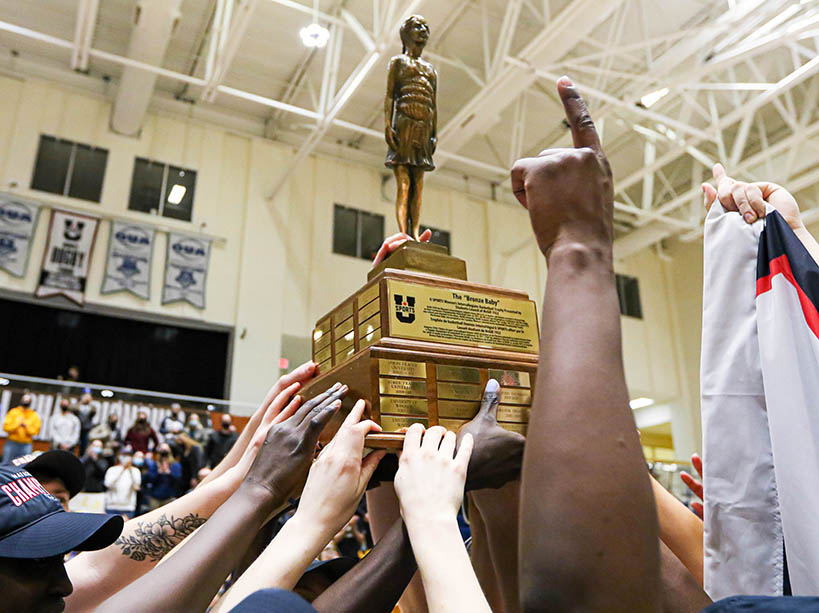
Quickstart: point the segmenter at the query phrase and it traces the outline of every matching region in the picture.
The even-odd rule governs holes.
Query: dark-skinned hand
[[[557,82],[558,90],[572,134],[574,147],[544,150],[537,157],[518,160],[511,171],[512,188],[520,203],[528,209],[534,232],[541,251],[548,256],[556,244],[570,244],[576,242],[611,248],[613,233],[613,181],[611,169],[584,101],[568,77],[563,77]]]
[[[457,437],[458,447],[463,437],[468,433],[472,435],[474,443],[472,454],[469,462],[466,483],[466,491],[490,488],[498,489],[508,482],[520,478],[525,441],[525,437],[520,434],[506,430],[497,423],[500,388],[497,381],[490,379],[487,384],[479,411],[472,420],[460,428]]]
[[[244,481],[248,484],[260,485],[270,492],[276,505],[283,503],[294,492],[301,489],[305,481],[314,456],[319,436],[326,425],[341,405],[341,400],[349,389],[338,382],[325,392],[302,404],[298,395],[282,413],[286,413],[290,416],[272,425]]]

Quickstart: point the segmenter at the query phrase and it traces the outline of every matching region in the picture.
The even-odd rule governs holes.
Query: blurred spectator
[[[188,419],[186,433],[200,445],[205,445],[208,439],[209,434],[201,422],[198,413],[190,413]]]
[[[197,486],[211,473],[211,469],[206,466],[199,470],[192,483],[191,488],[192,490]]]
[[[346,558],[358,559],[364,555],[368,549],[367,546],[366,536],[359,530],[359,522],[360,518],[356,513],[336,535],[333,540],[339,553]]]
[[[168,434],[172,428],[175,429],[175,426],[171,426],[172,422],[177,422],[179,425],[177,432],[184,429],[186,421],[185,413],[183,412],[179,403],[175,402],[171,404],[171,409],[170,414],[163,418],[162,423],[161,421],[159,432],[164,435]]]
[[[122,438],[118,421],[119,419],[117,413],[111,413],[106,421],[94,426],[89,434],[89,440],[100,440],[104,443],[113,442],[121,442]]]
[[[69,381],[73,381],[75,382],[79,381],[80,376],[79,367],[73,365],[68,368],[67,373],[65,379]]]
[[[156,461],[146,458],[147,471],[146,480],[150,486],[149,493],[149,505],[152,510],[162,506],[176,497],[182,482],[182,466],[172,455],[169,445],[163,443],[158,446],[158,452]]]
[[[80,423],[79,418],[70,411],[69,401],[63,398],[60,402],[60,412],[52,417],[49,428],[49,436],[53,449],[60,449],[69,451],[73,451],[79,442],[80,434]]]
[[[180,450],[179,459],[182,469],[182,485],[179,495],[195,487],[197,474],[205,465],[205,455],[202,446],[184,432],[176,435],[176,444]]]
[[[106,463],[106,468],[109,468],[115,464],[119,455],[122,445],[116,441],[103,442],[103,448],[101,456]],[[92,443],[96,440],[92,438]]]
[[[139,411],[136,422],[128,431],[125,437],[124,442],[132,447],[134,452],[139,451],[146,453],[152,448],[158,448],[159,442],[156,433],[148,422],[147,413],[144,411]],[[153,446],[148,445],[152,440]]]
[[[238,438],[235,428],[232,429],[232,420],[230,414],[223,414],[221,421],[221,429],[212,432],[208,440],[206,448],[206,454],[208,462],[211,467],[215,467],[224,457]]]
[[[86,477],[84,491],[94,493],[99,493],[104,491],[104,478],[109,465],[102,456],[103,448],[103,444],[99,441],[93,441],[88,447],[81,460],[85,470]]]
[[[133,452],[132,466],[140,471],[141,479],[141,483],[146,485],[138,489],[136,500],[136,514],[141,515],[149,510],[148,502],[146,476],[147,474],[147,469],[145,455],[142,451]]]
[[[20,405],[10,410],[5,419],[3,427],[8,436],[4,446],[3,463],[9,462],[15,458],[31,453],[33,437],[39,433],[41,426],[41,420],[38,414],[31,408],[32,394],[26,393],[21,398]]]
[[[106,471],[104,479],[105,491],[105,513],[120,514],[133,519],[137,508],[137,493],[141,486],[142,475],[139,469],[133,465],[133,458],[132,451],[126,447],[120,453],[115,464]]]
[[[83,393],[79,404],[77,408],[81,427],[80,432],[80,455],[84,454],[89,442],[89,434],[93,426],[93,421],[96,414],[96,408],[91,405],[92,397],[90,393]]]

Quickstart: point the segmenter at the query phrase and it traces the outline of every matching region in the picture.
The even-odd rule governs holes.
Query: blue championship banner
[[[99,218],[55,209],[52,213],[39,282],[34,296],[43,297],[63,295],[80,305],[84,304],[84,300],[88,271],[99,221]]]
[[[0,194],[0,267],[16,277],[23,277],[26,271],[31,244],[38,220],[40,205],[34,202],[19,198],[10,194]]]
[[[101,289],[102,294],[126,291],[146,300],[150,298],[151,269],[155,232],[152,228],[128,222],[112,221],[106,260],[105,274]]]
[[[211,243],[210,239],[197,238],[192,236],[170,232],[168,236],[168,241],[162,299],[162,304],[180,301],[185,301],[201,309],[205,309],[205,295]]]

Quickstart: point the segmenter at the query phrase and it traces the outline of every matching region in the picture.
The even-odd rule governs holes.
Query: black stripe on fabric
[[[786,255],[795,280],[804,293],[819,311],[819,267],[805,247],[778,211],[774,211],[767,214],[765,221],[765,228],[761,234],[758,249],[757,272],[757,280],[766,277],[770,274],[770,262],[780,256]]]

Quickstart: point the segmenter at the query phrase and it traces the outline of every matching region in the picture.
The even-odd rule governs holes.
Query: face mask
[[[116,420],[110,420],[108,423],[110,428],[116,428],[118,423]]]
[[[136,423],[143,424],[147,423],[147,419],[143,418],[139,418]]]
[[[131,456],[119,456],[119,463],[124,465],[125,464],[132,460]]]
[[[91,448],[94,452],[98,454],[102,452],[102,447],[92,446]]]
[[[143,466],[144,463],[144,459],[140,458],[134,458],[132,462],[134,466],[140,467]]]
[[[22,401],[21,402],[21,406],[25,407],[29,407],[31,404],[31,400],[24,400]]]

